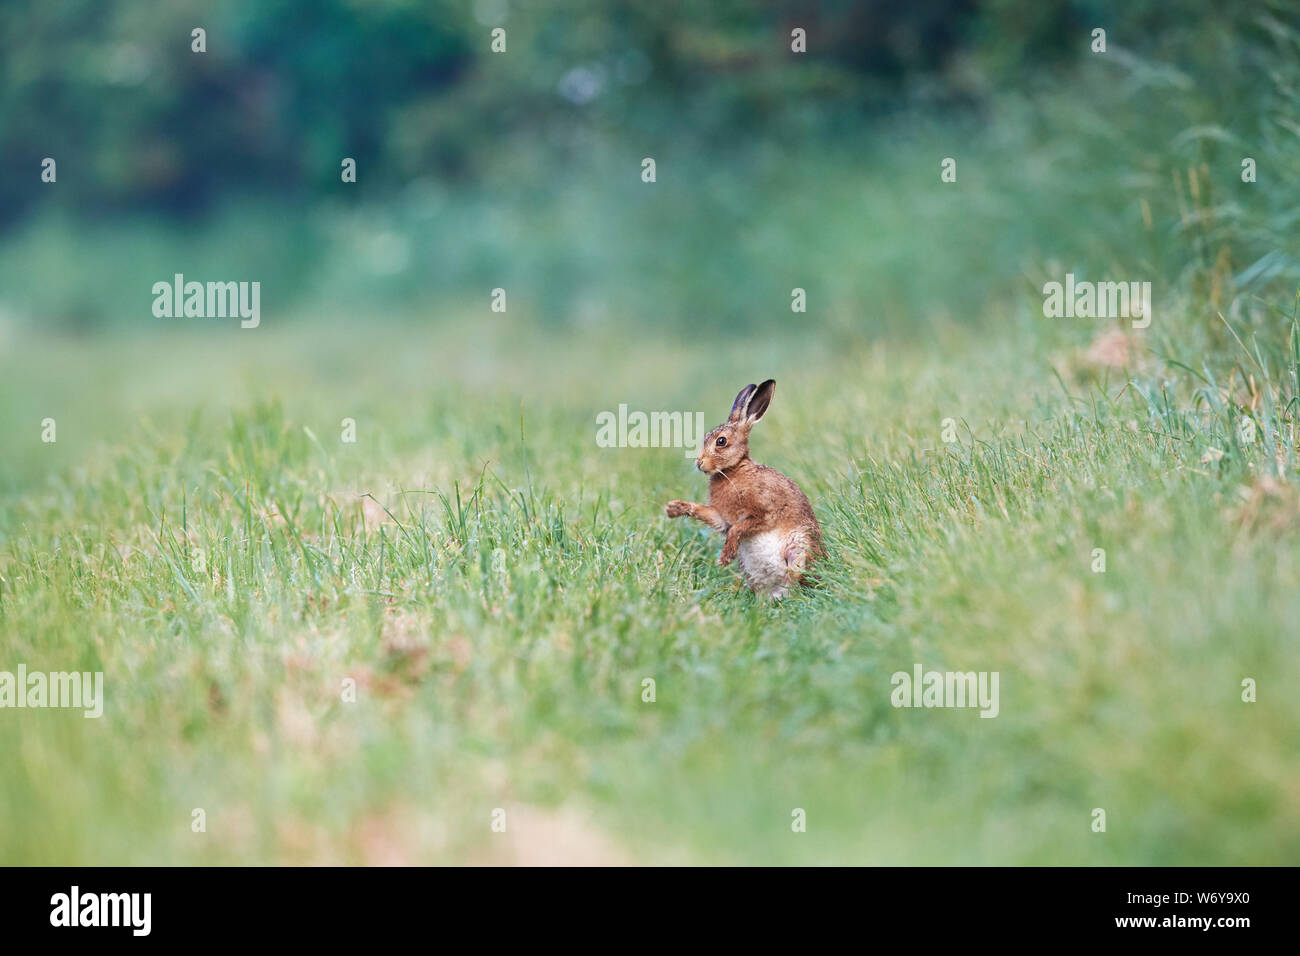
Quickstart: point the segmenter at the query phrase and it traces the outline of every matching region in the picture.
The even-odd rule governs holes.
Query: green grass
[[[417,180],[400,201],[269,203],[186,224],[34,218],[0,247],[0,670],[103,670],[107,699],[101,720],[62,710],[0,710],[0,864],[503,862],[1277,864],[1300,860],[1300,473],[1300,337],[1297,333],[1293,59],[1300,33],[1261,15],[1266,44],[1208,28],[1141,55],[1127,49],[983,98],[940,124],[911,113],[723,147],[686,137],[655,147],[616,127],[565,163],[516,147],[462,189]],[[618,407],[724,415],[739,386],[771,376],[779,381],[774,407],[752,436],[756,458],[796,478],[814,503],[829,548],[820,587],[764,604],[716,562],[721,540],[662,511],[670,498],[704,499],[705,482],[679,449],[600,449],[595,416]],[[1123,368],[1089,357],[1108,322],[1042,319],[1042,284],[1065,275],[1154,282],[1155,321],[1126,340]],[[151,283],[179,270],[193,278],[266,280],[261,328],[148,318]],[[892,673],[923,668],[1000,673],[1000,715],[891,707]],[[654,148],[661,178],[649,193],[635,173]],[[487,312],[488,289],[509,289],[508,316]],[[959,159],[958,183],[937,182],[943,157]],[[809,290],[808,314],[788,311],[793,287]],[[1244,155],[1259,160],[1258,183],[1239,180]],[[57,443],[40,442],[42,419],[57,420]],[[342,419],[356,419],[357,443],[340,441]],[[491,831],[493,809],[507,810],[507,833]],[[807,833],[791,832],[793,809],[807,811]]]
[[[1294,862],[1300,852],[1300,676],[1294,644],[1300,587],[1294,424],[1279,410],[1294,390],[1294,357],[1260,347],[1261,370],[1245,357],[1143,356],[1146,374],[1092,379],[1077,360],[1079,329],[977,335],[943,328],[930,344],[769,338],[745,351],[659,337],[564,340],[468,315],[458,328],[191,330],[132,340],[31,339],[0,357],[6,449],[0,527],[0,668],[103,670],[108,703],[100,721],[57,710],[0,713],[0,860],[6,863],[471,862],[578,858],[612,862],[1229,864]],[[770,374],[780,382],[772,411],[754,433],[755,456],[797,478],[815,504],[830,550],[822,586],[772,606],[756,600],[716,560],[721,541],[661,512],[667,499],[704,497],[704,482],[679,450],[596,448],[595,413],[618,407],[703,410],[712,425],[741,384]],[[890,674],[913,667],[1000,672],[1001,716],[890,707]],[[1248,371],[1280,406],[1275,418],[1260,404],[1258,446],[1233,443],[1233,397]],[[59,442],[41,445],[38,422],[55,416]],[[344,416],[358,421],[356,445],[339,441]],[[1258,703],[1240,701],[1244,677],[1259,681]],[[940,441],[942,419],[961,422],[955,444]],[[496,807],[507,809],[508,835],[489,829]],[[807,833],[790,832],[794,807],[808,812]],[[1090,831],[1094,807],[1108,811],[1107,833]],[[341,701],[341,681],[359,681],[357,703]],[[190,832],[195,807],[207,811],[207,833]],[[1091,571],[1093,548],[1106,549],[1106,573]],[[642,679],[656,680],[657,701],[642,702]]]

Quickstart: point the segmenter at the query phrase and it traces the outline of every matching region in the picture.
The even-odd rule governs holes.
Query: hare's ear
[[[769,408],[775,390],[775,380],[769,379],[759,385],[750,400],[746,410],[746,420],[751,424],[760,420]]]
[[[756,389],[756,385],[750,384],[741,389],[735,400],[734,404],[728,419],[729,422],[739,422],[745,417],[746,409]]]

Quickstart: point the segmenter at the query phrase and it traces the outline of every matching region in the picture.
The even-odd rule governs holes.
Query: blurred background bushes
[[[496,285],[512,292],[511,306],[540,321],[575,324],[638,320],[687,327],[790,321],[790,288],[810,288],[812,323],[908,324],[938,314],[961,320],[1046,263],[1096,273],[1117,266],[1174,281],[1214,266],[1227,240],[1231,274],[1254,283],[1295,279],[1295,209],[1277,198],[1279,181],[1300,186],[1295,100],[1300,31],[1289,3],[919,0],[657,3],[336,0],[166,4],[49,0],[6,4],[0,11],[0,226],[0,315],[77,330],[147,319],[150,283],[179,271],[201,278],[262,279],[265,309],[419,314],[481,305]],[[1259,159],[1272,188],[1242,192],[1236,173],[1243,154]],[[958,158],[960,203],[938,185],[939,160]],[[58,185],[39,182],[42,157],[58,160]],[[1089,52],[1092,28],[1107,29],[1107,56]],[[790,53],[792,28],[807,29],[808,55]],[[659,182],[640,183],[640,160],[655,157]],[[342,158],[357,159],[358,183],[340,183]],[[490,30],[507,29],[507,53],[490,52]],[[207,30],[207,53],[191,53],[191,29]],[[1189,183],[1186,171],[1202,166],[1206,182]]]

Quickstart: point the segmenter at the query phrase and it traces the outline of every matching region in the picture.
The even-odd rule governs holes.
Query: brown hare
[[[736,397],[728,420],[706,434],[695,466],[710,476],[708,505],[673,499],[665,506],[668,517],[688,516],[701,521],[726,537],[719,563],[724,567],[737,557],[747,584],[757,593],[781,599],[794,584],[799,584],[811,563],[824,554],[821,532],[809,500],[791,479],[750,459],[748,438],[751,428],[769,409],[776,383],[770,379],[759,385],[748,384]]]

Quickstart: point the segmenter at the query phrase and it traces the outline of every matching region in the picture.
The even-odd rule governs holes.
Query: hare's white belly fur
[[[791,569],[786,560],[786,552],[791,544],[790,535],[777,530],[770,530],[739,540],[737,555],[742,572],[751,588],[757,592],[769,592],[775,597],[783,597],[792,581]]]

